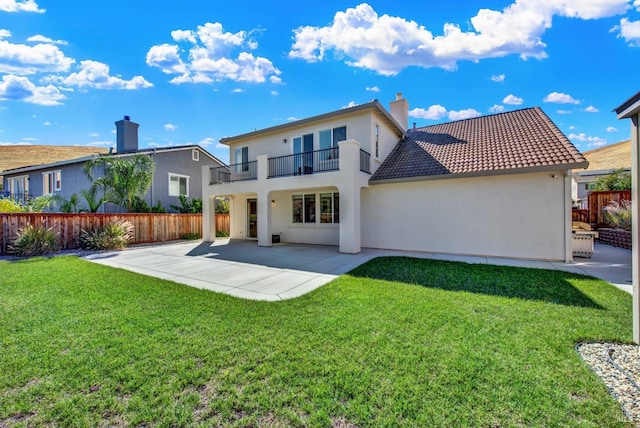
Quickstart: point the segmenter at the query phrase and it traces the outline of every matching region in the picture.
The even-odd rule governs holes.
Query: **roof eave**
[[[480,171],[463,173],[449,173],[424,176],[404,177],[391,179],[369,180],[369,185],[398,183],[424,181],[464,178],[485,177],[504,175],[545,172],[566,171],[588,167],[588,162],[583,162],[549,165],[521,168],[501,169]]]
[[[640,113],[640,91],[633,96],[624,102],[613,110],[617,115],[617,119],[622,119],[629,118],[636,115]]]
[[[224,137],[219,140],[221,144],[229,145],[233,143],[250,139],[259,135],[265,135],[274,133],[291,128],[302,126],[309,123],[326,120],[332,118],[355,113],[367,110],[377,110],[382,114],[391,126],[395,128],[399,137],[403,136],[405,132],[401,126],[381,104],[377,99],[373,101],[355,106],[318,115],[283,124],[230,137]]]

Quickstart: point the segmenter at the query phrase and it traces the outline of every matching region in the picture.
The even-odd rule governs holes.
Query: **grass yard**
[[[600,427],[629,425],[618,405],[573,349],[580,340],[631,342],[631,296],[602,281],[561,272],[391,257],[376,259],[301,298],[274,303],[241,300],[95,264],[71,256],[0,263],[0,426],[239,426],[310,427],[485,426],[497,427],[564,426]]]

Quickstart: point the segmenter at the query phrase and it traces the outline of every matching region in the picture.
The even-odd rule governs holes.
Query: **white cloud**
[[[300,119],[294,116],[290,116],[289,118],[288,116],[286,120],[289,121],[295,121],[300,120]]]
[[[607,144],[607,140],[600,137],[587,136],[585,133],[576,134],[572,133],[567,137],[572,140],[583,142],[587,142],[589,147],[599,147]]]
[[[28,42],[40,42],[50,44],[68,45],[68,42],[67,42],[63,40],[54,40],[48,37],[41,35],[37,34],[39,35],[35,35],[28,38],[27,39]]]
[[[419,108],[415,108],[409,111],[408,113],[410,117],[433,120],[438,120],[446,116],[447,112],[446,108],[438,104],[432,105],[427,109]]]
[[[44,122],[43,125],[46,126],[50,126],[51,124],[51,122],[47,121],[48,122]]]
[[[613,132],[618,132],[618,129],[612,126],[610,126],[606,128],[606,132],[612,133]]]
[[[91,132],[88,136],[88,137],[95,138],[99,137],[99,134],[94,132],[92,134]]]
[[[481,116],[482,114],[478,111],[472,108],[467,109],[458,111],[449,111],[448,115],[449,119],[454,120],[459,120],[472,118]]]
[[[595,113],[599,112],[599,109],[591,105],[586,108],[585,107],[585,112]]]
[[[350,101],[347,105],[341,107],[342,109],[354,107],[355,106],[359,104],[354,101]]]
[[[129,80],[125,80],[118,76],[110,76],[109,66],[103,63],[91,60],[85,60],[80,62],[80,71],[73,73],[66,77],[57,79],[64,85],[75,86],[82,88],[111,89],[121,89],[132,90],[152,87],[154,85],[140,76],[135,76]]]
[[[572,125],[567,129],[572,130],[576,130],[579,128],[577,127]]]
[[[348,65],[373,70],[384,75],[395,75],[408,66],[435,67],[454,69],[459,60],[477,61],[482,59],[518,55],[522,58],[546,58],[546,44],[541,40],[544,33],[551,27],[554,16],[584,19],[602,18],[624,13],[627,8],[627,0],[566,0],[559,2],[547,0],[517,0],[500,11],[481,8],[477,14],[463,23],[470,28],[464,32],[459,24],[445,22],[440,35],[435,35],[432,31],[417,23],[397,16],[379,15],[369,4],[365,3],[336,13],[331,24],[323,27],[303,26],[294,29],[294,40],[288,57],[312,62],[321,61],[326,58],[329,51],[334,51],[337,57],[343,57]]]
[[[16,143],[10,142],[1,142],[0,140],[0,146],[25,146],[32,145],[32,143],[26,142],[20,142]]]
[[[575,99],[570,95],[563,93],[556,92],[552,92],[544,97],[543,101],[548,103],[571,104],[578,104],[581,102]]]
[[[631,21],[626,18],[622,18],[619,25],[614,26],[611,30],[611,32],[619,31],[618,38],[622,38],[631,46],[640,46],[640,20],[636,21]]]
[[[245,92],[245,89],[237,88],[236,88],[232,90],[232,93],[241,93]]]
[[[164,125],[164,129],[168,131],[175,131],[177,128],[177,126],[173,124],[169,123],[165,124]]]
[[[273,89],[270,93],[271,95],[276,96],[278,95],[278,92],[274,90]]]
[[[492,75],[490,79],[494,82],[501,83],[503,83],[504,82],[506,77],[505,74],[501,74],[499,75]]]
[[[252,32],[240,31],[236,33],[225,32],[221,23],[208,23],[198,26],[196,30],[176,30],[171,32],[171,36],[176,43],[188,44],[187,48],[183,49],[177,44],[164,44],[152,46],[147,53],[146,61],[149,66],[160,68],[165,74],[180,74],[169,81],[174,84],[191,83],[210,83],[217,81],[229,80],[256,83],[265,83],[268,77],[272,84],[281,84],[282,80],[279,76],[282,72],[277,69],[269,59],[254,55],[242,49],[254,50],[259,46],[254,40],[250,40],[249,36]],[[186,59],[181,58],[184,53]],[[237,54],[233,53],[239,50]]]
[[[36,141],[39,139],[32,137],[25,137],[24,136],[23,141],[27,141],[32,142],[32,141]]]
[[[207,147],[211,145],[215,142],[215,139],[211,137],[207,137],[197,143],[199,145],[203,147]]]
[[[498,104],[494,104],[493,106],[489,108],[489,112],[494,113],[501,113],[505,111],[505,110],[504,106]]]
[[[512,94],[509,94],[504,98],[502,102],[503,104],[514,105],[519,105],[523,104],[524,100],[525,99],[516,96]]]
[[[39,43],[33,46],[22,44],[13,44],[6,40],[12,34],[7,30],[0,30],[0,73],[23,75],[30,75],[41,72],[66,72],[75,61],[71,58],[67,57],[57,46],[49,43]]]
[[[45,106],[60,105],[62,100],[66,98],[54,85],[41,86],[37,86],[24,76],[4,75],[0,83],[0,100],[7,100],[22,101]]]
[[[46,9],[41,9],[37,4],[35,0],[0,0],[0,11],[9,12],[27,12],[44,13]]]
[[[572,114],[574,112],[571,110],[557,110],[557,113],[560,114],[564,115],[568,114]]]
[[[366,87],[366,91],[374,92],[378,92],[381,90],[376,86],[372,86],[374,87]]]
[[[97,147],[105,147],[114,146],[114,144],[112,141],[108,141],[104,140],[106,141],[97,141],[91,142],[86,144],[86,146]]]

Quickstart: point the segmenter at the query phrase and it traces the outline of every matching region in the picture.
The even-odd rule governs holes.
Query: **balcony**
[[[231,165],[228,167],[214,167],[210,169],[210,184],[225,183],[240,181],[253,180],[257,179],[257,161],[250,162],[245,162]]]
[[[267,158],[267,178],[272,178],[292,176],[299,176],[339,170],[339,147],[276,157]],[[234,164],[227,167],[215,167],[210,169],[210,184],[227,183],[258,179],[257,161]],[[370,154],[360,148],[359,157],[359,170],[370,175]]]

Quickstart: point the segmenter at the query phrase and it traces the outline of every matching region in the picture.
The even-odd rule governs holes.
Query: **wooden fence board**
[[[216,214],[215,217],[215,227],[216,231],[220,231],[225,232],[228,234],[230,233],[230,215],[228,214]]]
[[[588,192],[589,223],[596,225],[596,227],[602,226],[606,226],[607,224],[604,217],[604,208],[612,201],[620,202],[622,200],[631,200],[631,192],[628,190],[621,191],[610,191]]]
[[[80,236],[83,230],[92,230],[117,220],[129,220],[134,226],[134,238],[132,244],[170,241],[180,239],[187,233],[198,233],[202,237],[202,214],[122,213],[118,214],[88,213],[77,214],[57,213],[0,213],[0,253],[7,253],[9,245],[15,240],[19,230],[29,224],[47,228],[52,227],[56,233],[56,244],[59,249],[70,249],[79,248]]]

